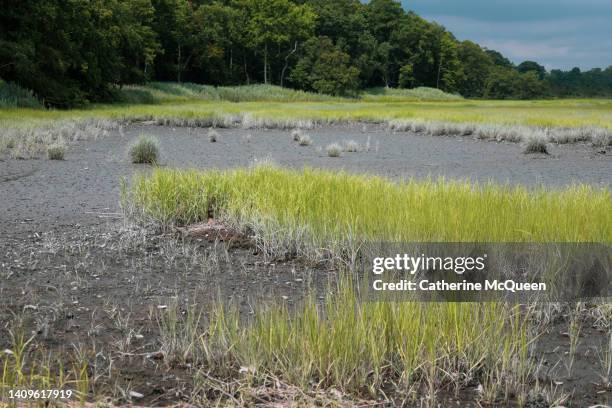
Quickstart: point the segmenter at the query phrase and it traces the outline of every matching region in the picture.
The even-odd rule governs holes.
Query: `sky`
[[[548,69],[562,69],[566,70],[576,67],[586,70],[597,67],[605,68],[612,65],[612,0],[401,0],[405,9],[412,10],[428,20],[442,24],[460,40],[468,39],[488,48],[495,49],[514,62],[519,63],[525,60],[537,61]]]

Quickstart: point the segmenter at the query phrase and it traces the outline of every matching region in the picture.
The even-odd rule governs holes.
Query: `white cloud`
[[[436,21],[445,26],[460,39],[469,39],[489,48],[497,50],[517,63],[528,59],[537,61],[550,68],[561,68],[565,69],[578,66],[584,69],[595,67],[604,67],[612,64],[612,56],[608,50],[612,49],[612,24],[607,17],[592,18],[582,17],[551,20],[529,21],[492,21],[448,15],[424,15],[429,20]]]

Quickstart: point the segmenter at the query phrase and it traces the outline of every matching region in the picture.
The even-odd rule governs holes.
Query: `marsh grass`
[[[160,312],[161,331],[171,360],[186,360],[206,366],[210,374],[223,378],[242,378],[258,384],[271,376],[307,390],[315,382],[320,389],[334,388],[356,395],[380,395],[384,384],[405,393],[421,384],[430,384],[432,392],[456,383],[458,387],[477,381],[490,372],[494,374],[499,390],[519,391],[515,385],[530,375],[531,366],[527,358],[531,339],[526,317],[516,308],[501,304],[433,303],[379,303],[361,302],[349,281],[343,281],[321,302],[310,296],[293,311],[284,304],[259,306],[252,317],[244,319],[234,307],[219,303],[214,307],[202,327],[197,308],[180,315],[174,306]],[[494,397],[504,397],[501,391]]]
[[[313,144],[312,139],[309,135],[305,134],[300,134],[298,139],[297,141],[300,147],[301,146],[309,146]]]
[[[88,367],[87,362],[83,360],[65,361],[53,361],[50,355],[35,346],[33,337],[27,338],[21,330],[9,330],[9,347],[0,353],[0,400],[9,400],[9,390],[47,390],[51,389],[66,390],[75,390],[75,398],[80,398],[84,403],[90,387],[90,381],[86,374]],[[44,400],[40,400],[40,406],[45,406]]]
[[[159,142],[154,138],[150,136],[142,134],[129,148],[129,155],[133,164],[156,164],[159,159]]]
[[[333,143],[326,146],[326,152],[329,157],[340,157],[342,153],[343,149],[343,148],[340,144],[336,143]]]
[[[163,224],[188,224],[207,220],[210,211],[239,225],[255,228],[263,235],[282,236],[284,241],[292,243],[299,234],[302,245],[320,248],[332,246],[349,236],[367,240],[406,242],[609,242],[612,238],[612,202],[609,190],[585,186],[573,186],[558,190],[536,189],[447,181],[411,181],[396,183],[375,176],[360,176],[309,169],[302,171],[291,171],[264,165],[246,169],[201,172],[158,169],[149,176],[136,176],[128,195],[132,206],[144,215]]]
[[[539,137],[532,136],[525,140],[523,152],[526,154],[549,154],[547,146],[546,139]]]
[[[49,160],[64,160],[65,152],[65,146],[59,145],[52,145],[48,147],[47,152],[47,156]]]
[[[218,140],[220,136],[218,132],[214,129],[212,128],[210,130],[209,128],[207,135],[210,143],[216,143]]]
[[[0,79],[0,108],[21,108],[42,109],[43,105],[34,94],[32,91],[23,88],[14,83],[6,82]]]
[[[321,126],[372,123],[386,125],[393,131],[407,131],[442,136],[468,136],[486,140],[522,143],[530,134],[546,132],[547,143],[570,143],[589,142],[598,147],[609,146],[612,142],[612,123],[608,114],[612,106],[609,100],[500,101],[444,100],[433,101],[411,100],[373,101],[335,98],[319,100],[291,98],[280,101],[269,95],[247,89],[236,89],[237,93],[251,94],[253,99],[235,96],[225,100],[202,98],[198,86],[183,86],[160,83],[153,86],[176,98],[153,104],[137,103],[118,105],[92,105],[87,109],[65,111],[17,108],[0,109],[0,127],[5,128],[0,137],[0,149],[7,150],[6,143],[1,140],[8,136],[16,140],[20,154],[25,157],[34,157],[46,152],[46,141],[42,149],[38,149],[40,142],[34,142],[32,135],[55,137],[60,129],[68,127],[76,128],[75,138],[81,138],[83,133],[103,136],[110,128],[100,124],[109,123],[114,130],[124,124],[143,122],[166,126],[260,129],[311,129]],[[242,101],[229,103],[229,99]]]
[[[303,134],[303,132],[299,129],[295,129],[291,131],[291,137],[293,141],[298,142],[302,136]]]
[[[7,152],[17,158],[32,158],[47,154],[48,148],[55,145],[65,146],[78,141],[95,139],[107,136],[110,131],[121,130],[122,122],[103,119],[85,119],[81,120],[59,120],[51,123],[35,124],[25,121],[18,126],[0,130],[0,153]]]
[[[349,152],[354,153],[359,152],[361,149],[361,145],[357,142],[353,140],[345,140],[343,143],[343,149],[345,152]]]

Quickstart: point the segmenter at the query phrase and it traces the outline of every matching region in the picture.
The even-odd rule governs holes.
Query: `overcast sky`
[[[536,60],[550,70],[555,68],[568,69],[577,66],[584,70],[596,67],[606,67],[612,65],[612,0],[402,0],[405,9],[412,10],[426,19],[436,21],[444,26],[460,40],[469,39],[489,48],[496,49],[514,62],[519,63],[525,60]]]

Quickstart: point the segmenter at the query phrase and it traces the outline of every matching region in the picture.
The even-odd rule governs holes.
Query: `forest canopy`
[[[0,0],[0,78],[31,90],[48,105],[68,107],[91,101],[111,101],[123,85],[157,81],[186,81],[216,85],[235,85],[264,83],[335,95],[356,95],[362,89],[381,86],[398,88],[431,87],[473,98],[518,99],[557,97],[612,96],[612,67],[581,72],[577,67],[569,71],[553,70],[549,72],[534,60],[515,65],[497,51],[486,49],[471,41],[460,41],[444,27],[405,10],[396,0],[372,0],[367,3],[353,0]]]

